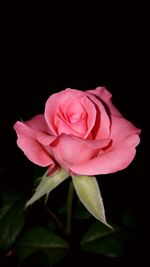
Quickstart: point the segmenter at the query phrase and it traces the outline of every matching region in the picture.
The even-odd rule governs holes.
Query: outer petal
[[[94,139],[101,139],[108,138],[110,134],[110,119],[107,113],[105,108],[100,99],[98,99],[94,96],[91,94],[89,94],[89,96],[90,100],[94,103],[97,111],[96,116],[95,124],[92,130],[92,134]]]
[[[78,164],[89,161],[89,160],[97,155],[102,147],[104,147],[108,145],[110,140],[109,139],[97,141],[93,141],[81,139],[73,136],[63,134],[57,138],[50,146],[53,154],[56,160],[64,169],[68,170],[69,167]]]
[[[20,148],[22,149],[25,154],[30,160],[36,164],[44,167],[45,166],[54,165],[54,163],[47,151],[45,147],[37,140],[38,134],[39,136],[43,133],[34,130],[27,125],[29,123],[23,123],[18,121],[18,122],[15,123],[14,128],[17,134],[18,140],[17,138],[17,143]],[[31,124],[29,125],[33,124],[31,123],[32,119],[29,124]],[[34,122],[34,117],[33,120]]]
[[[83,102],[82,102],[86,110],[87,114],[87,132],[85,134],[84,138],[87,138],[91,132],[92,129],[96,122],[96,117],[97,113],[95,105],[94,105],[90,99],[86,96],[83,100]]]
[[[44,115],[40,114],[33,117],[33,118],[25,122],[30,128],[36,131],[44,132],[50,134],[52,134],[48,126],[44,117]]]
[[[82,164],[78,164],[75,166],[71,166],[70,170],[78,175],[91,175],[106,174],[115,172],[125,168],[131,163],[134,157],[136,152],[135,148],[139,143],[140,140],[138,135],[136,134],[130,136],[121,143],[117,144],[107,151],[101,154],[97,157],[88,161]]]
[[[136,134],[140,134],[141,130],[137,128],[130,122],[124,118],[123,117],[113,116],[112,114],[111,119],[111,132],[110,137],[113,141],[113,145],[119,144],[121,142],[125,140],[130,136]]]
[[[104,87],[98,87],[94,90],[90,90],[86,91],[88,93],[95,96],[99,99],[103,101],[107,106],[109,109],[111,114],[117,116],[121,116],[122,118],[122,115],[114,105],[113,105],[111,100],[112,96],[110,92]]]

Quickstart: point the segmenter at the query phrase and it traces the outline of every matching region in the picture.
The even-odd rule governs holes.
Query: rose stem
[[[65,233],[66,235],[70,235],[71,233],[71,227],[72,211],[73,198],[74,194],[74,189],[72,181],[71,181],[69,185],[68,195],[67,200],[67,218],[66,222]]]

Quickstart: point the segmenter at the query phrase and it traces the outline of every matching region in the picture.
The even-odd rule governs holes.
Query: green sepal
[[[99,188],[96,178],[93,176],[72,176],[73,180],[73,183],[77,194],[80,200],[90,213],[100,221],[109,227],[111,227],[107,222],[106,220],[104,207],[103,202]]]
[[[26,204],[26,208],[27,207],[32,204],[40,198],[46,194],[47,197],[48,195],[48,194],[62,182],[70,176],[66,171],[61,168],[59,168],[53,175],[49,176],[47,176],[47,172],[45,173],[41,179],[41,180],[35,191],[35,192],[31,198]]]

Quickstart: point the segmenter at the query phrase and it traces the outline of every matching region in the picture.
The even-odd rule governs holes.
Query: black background
[[[44,24],[39,14],[32,12],[29,16],[24,15],[20,12],[18,16],[12,15],[10,9],[11,18],[8,13],[3,22],[2,45],[1,55],[2,59],[1,63],[2,69],[1,74],[0,105],[0,125],[1,129],[0,134],[1,151],[0,170],[0,182],[1,190],[7,189],[31,190],[32,184],[30,179],[33,169],[33,164],[26,159],[23,154],[18,148],[16,144],[16,137],[13,127],[14,122],[21,119],[26,120],[39,113],[43,113],[45,102],[50,95],[67,87],[79,89],[80,90],[93,89],[97,86],[106,86],[113,96],[113,101],[126,118],[142,129],[141,138],[141,142],[137,150],[136,158],[127,170],[123,170],[122,173],[105,176],[102,183],[102,189],[108,210],[115,218],[117,207],[123,206],[130,207],[136,215],[139,225],[136,249],[135,247],[131,256],[135,261],[146,257],[145,247],[143,243],[146,230],[143,230],[143,221],[146,216],[144,212],[145,200],[145,182],[146,184],[144,149],[145,131],[144,124],[148,86],[146,80],[148,75],[147,64],[148,61],[146,33],[146,15],[141,17],[142,10],[137,10],[135,6],[132,10],[128,9],[128,13],[121,7],[121,12],[117,12],[117,18],[114,14],[111,18],[107,8],[102,18],[100,10],[91,17],[91,13],[81,12],[81,23],[76,12],[73,17],[73,12],[66,15],[61,12],[54,18],[50,20],[50,14],[45,17]],[[108,191],[113,204],[109,205],[109,199]],[[35,20],[33,15],[36,15]]]

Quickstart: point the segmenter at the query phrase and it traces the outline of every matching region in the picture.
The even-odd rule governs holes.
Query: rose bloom
[[[71,174],[78,175],[91,175],[112,173],[118,171],[127,167],[133,159],[136,152],[135,148],[140,142],[139,136],[140,130],[127,120],[121,114],[112,103],[111,98],[111,94],[103,87],[97,87],[95,90],[81,91],[73,89],[66,89],[58,93],[51,95],[46,102],[44,115],[38,115],[32,118],[31,120],[24,122],[17,121],[14,126],[18,138],[17,143],[27,157],[34,163],[40,166],[47,167],[49,168],[49,175],[60,166]]]

